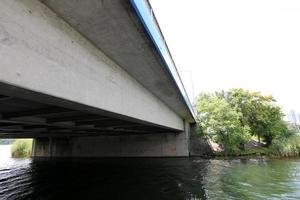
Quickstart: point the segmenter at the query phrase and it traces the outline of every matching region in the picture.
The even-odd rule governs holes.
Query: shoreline
[[[192,157],[196,157],[209,160],[210,159],[225,160],[238,159],[242,159],[259,158],[277,159],[300,159],[300,155],[282,156],[278,155],[258,154],[249,154],[245,155],[226,155],[228,156],[222,155],[211,155],[191,156]]]

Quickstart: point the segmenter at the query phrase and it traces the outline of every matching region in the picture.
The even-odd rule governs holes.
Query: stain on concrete
[[[3,45],[10,45],[12,41],[11,41],[9,33],[6,31],[4,27],[0,24],[0,44]]]

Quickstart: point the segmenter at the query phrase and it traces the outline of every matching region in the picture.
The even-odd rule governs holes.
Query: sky
[[[294,0],[179,0],[149,0],[154,12],[187,91],[191,99],[201,92],[211,92],[236,88],[243,88],[253,91],[260,91],[266,95],[272,94],[285,112],[292,109],[300,112],[300,0]]]

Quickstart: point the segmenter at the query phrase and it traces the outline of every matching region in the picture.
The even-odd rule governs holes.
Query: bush
[[[276,139],[270,147],[271,153],[277,156],[290,157],[295,156],[299,156],[300,154],[300,135],[298,134],[293,134],[286,138],[283,137]]]
[[[31,156],[32,148],[32,139],[17,139],[13,144],[11,149],[12,157],[17,158],[24,158],[29,157]]]

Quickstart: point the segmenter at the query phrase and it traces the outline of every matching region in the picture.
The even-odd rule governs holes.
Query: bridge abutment
[[[33,146],[33,157],[184,157],[189,156],[190,131],[191,129],[189,123],[185,122],[185,129],[183,132],[175,134],[165,133],[157,133],[141,135],[108,136],[98,136],[59,138],[61,137],[43,138],[35,138]]]
[[[34,143],[33,150],[33,157],[181,157],[189,155],[188,144],[189,142],[186,136],[186,132],[176,134],[158,134],[138,135],[116,136],[99,136],[85,137],[63,138],[37,138]]]

